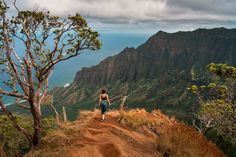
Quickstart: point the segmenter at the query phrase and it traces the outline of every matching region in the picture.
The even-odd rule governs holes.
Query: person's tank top
[[[101,99],[103,100],[107,100],[107,96],[102,96],[101,94]]]

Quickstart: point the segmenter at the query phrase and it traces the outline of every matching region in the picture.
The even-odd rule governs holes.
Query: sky
[[[48,10],[53,14],[65,17],[69,14],[74,15],[72,14],[78,13],[85,17],[91,27],[99,31],[106,32],[116,32],[145,33],[154,33],[160,30],[169,32],[184,31],[190,31],[199,28],[210,28],[219,27],[234,28],[236,25],[236,0],[17,0],[17,4],[21,10],[39,7]],[[5,0],[10,4],[14,1],[12,0]]]

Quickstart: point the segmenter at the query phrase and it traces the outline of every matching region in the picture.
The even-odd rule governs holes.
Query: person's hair
[[[101,93],[104,94],[106,93],[106,90],[104,89],[102,89]]]

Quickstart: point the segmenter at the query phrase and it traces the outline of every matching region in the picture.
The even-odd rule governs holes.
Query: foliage
[[[55,118],[49,117],[47,118],[43,118],[42,121],[42,128],[43,132],[42,135],[44,136],[48,134],[52,131],[56,129],[57,129],[58,126],[57,126]]]
[[[7,78],[1,82],[8,88],[0,89],[0,95],[13,97],[16,99],[16,104],[23,108],[31,111],[33,119],[33,133],[29,132],[15,122],[14,125],[17,129],[25,135],[31,144],[37,146],[40,140],[42,126],[41,117],[41,103],[47,92],[49,79],[53,72],[55,65],[61,62],[77,56],[86,50],[90,50],[92,51],[100,49],[101,44],[98,38],[99,36],[98,32],[92,30],[88,25],[85,19],[80,14],[70,15],[65,18],[59,18],[61,17],[51,15],[49,11],[41,11],[40,9],[20,11],[15,0],[12,7],[14,6],[16,14],[12,16],[8,16],[9,11],[9,7],[4,0],[0,0],[0,72]],[[12,113],[8,111],[5,105],[0,100],[0,105],[3,112],[13,121],[15,119]],[[15,45],[19,42],[22,46],[23,50],[18,50]],[[27,103],[20,103],[23,99]]]
[[[206,135],[206,138],[210,140],[223,150],[224,153],[229,157],[236,157],[236,152],[235,154],[236,149],[236,145],[231,144],[229,141],[227,141],[221,136],[217,134],[216,130],[210,129],[212,130],[207,131],[205,137]]]
[[[29,142],[23,134],[19,132],[18,131],[12,124],[10,119],[5,115],[1,115],[0,118],[0,137],[1,135],[0,143],[8,156],[12,156],[16,157],[18,156],[22,156],[30,150],[30,144]],[[42,135],[44,136],[46,135],[57,128],[56,126],[55,119],[51,118],[44,118],[42,121],[42,127],[43,131]],[[30,117],[28,117],[17,115],[16,118],[17,121],[22,127],[30,132],[33,132],[32,125],[32,121]]]
[[[225,79],[229,79],[236,80],[236,68],[232,66],[230,66],[226,64],[218,64],[212,63],[208,65],[207,68],[210,72],[220,77]]]
[[[200,110],[198,114],[200,118],[205,120],[205,124],[211,124],[218,134],[233,144],[236,144],[236,121],[235,98],[235,92],[234,92],[236,77],[236,68],[225,64],[216,64],[212,63],[207,66],[207,68],[213,75],[213,80],[215,81],[207,85],[199,86],[194,85],[190,88],[192,92],[197,95],[200,103]]]
[[[228,103],[222,100],[211,100],[213,101],[208,101],[204,103],[201,105],[201,109],[199,113],[201,117],[209,117],[206,119],[212,119],[212,125],[216,127],[218,134],[222,135],[227,141],[231,141],[232,143],[236,143],[236,128],[235,123],[236,113],[231,104]]]
[[[9,119],[6,115],[2,115],[1,117],[0,115],[0,134],[2,138],[0,141],[0,143],[8,156],[24,156],[22,155],[29,151],[30,147],[30,145],[27,140],[25,136],[21,133],[17,131],[11,123]],[[21,117],[22,116],[17,116],[17,122],[23,127],[28,130],[32,131],[30,122],[29,118]]]

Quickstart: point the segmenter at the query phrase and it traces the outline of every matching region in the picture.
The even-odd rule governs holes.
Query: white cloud
[[[236,3],[231,0],[226,1],[218,0],[201,0],[197,1],[193,0],[17,0],[25,3],[26,5],[31,7],[36,5],[36,4],[51,11],[52,13],[60,15],[73,14],[77,12],[87,17],[93,18],[110,19],[119,21],[155,21],[159,20],[194,19],[224,20],[236,19]]]
[[[184,23],[191,24],[202,23],[206,24],[213,23],[225,24],[226,25],[230,22],[234,24],[236,23],[236,1],[234,0],[167,0],[18,0],[18,3],[21,8],[27,9],[35,7],[36,5],[48,10],[52,13],[57,15],[64,16],[77,13],[77,12],[85,17],[89,20],[97,24],[99,23],[114,24],[120,23],[125,24],[139,24],[141,23],[145,24],[150,23],[150,25],[159,23],[177,23],[175,24]]]
[[[94,18],[109,19],[120,21],[127,21],[150,20],[154,20],[163,18],[167,15],[166,10],[166,0],[22,0],[28,7],[37,5],[43,8],[47,8],[49,10],[54,14],[60,15],[73,14],[77,12],[81,14],[86,17]],[[154,12],[157,16],[152,16]]]

